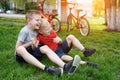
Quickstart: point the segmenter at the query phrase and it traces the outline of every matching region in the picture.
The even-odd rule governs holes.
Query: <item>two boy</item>
[[[49,47],[45,45],[41,46],[37,46],[36,48],[36,43],[37,45],[38,41],[34,39],[37,35],[37,30],[38,32],[39,27],[41,24],[41,16],[39,12],[40,11],[34,10],[30,10],[32,11],[28,11],[26,15],[26,20],[27,24],[22,28],[18,36],[18,39],[16,43],[16,53],[15,51],[16,60],[20,62],[26,62],[35,66],[38,67],[38,68],[48,72],[52,74],[54,74],[58,76],[61,76],[63,74],[63,70],[69,74],[74,73],[76,69],[77,69],[79,65],[78,61],[80,61],[80,57],[77,55],[75,55],[73,60],[67,63],[63,62]],[[40,59],[44,54],[47,55],[50,60],[55,63],[59,66],[62,68],[57,68],[45,65],[41,63],[38,59]],[[74,66],[74,70],[73,68]]]
[[[26,26],[23,27],[20,32],[18,36],[18,39],[16,43],[16,48],[15,52],[16,60],[20,62],[26,62],[35,66],[38,67],[38,68],[48,72],[52,74],[54,74],[58,76],[62,76],[63,72],[63,70],[69,74],[71,74],[75,72],[78,67],[80,63],[80,57],[77,55],[74,56],[74,58],[70,57],[62,58],[58,55],[58,56],[56,55],[57,51],[55,54],[54,50],[53,50],[47,45],[38,46],[36,45],[40,42],[39,41],[35,39],[38,33],[37,33],[41,25],[43,20],[42,21],[41,16],[39,12],[40,11],[34,10],[30,10],[32,11],[28,11],[26,15],[26,22],[27,22]],[[38,59],[40,59],[43,55],[47,55],[50,60],[55,63],[59,66],[62,68],[57,68],[45,65],[41,63]],[[87,50],[81,45],[77,46],[76,44],[77,47],[81,46],[85,56],[89,56],[96,51],[93,48],[91,53],[91,50],[89,54],[89,50]],[[58,39],[60,38],[57,38],[53,41],[55,41],[56,44],[58,41],[62,42]],[[61,60],[67,60],[70,62],[66,63]],[[68,47],[71,47],[71,40],[69,45],[68,43]],[[59,54],[61,55],[61,51]],[[58,51],[59,53],[59,48]]]

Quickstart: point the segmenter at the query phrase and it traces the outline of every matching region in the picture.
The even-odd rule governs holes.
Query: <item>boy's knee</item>
[[[43,53],[47,53],[49,51],[49,47],[47,45],[43,45],[45,46],[40,47],[40,51]]]
[[[69,39],[73,39],[75,36],[71,34],[70,35],[69,34],[67,38]]]
[[[22,52],[25,48],[22,46],[20,46],[16,48],[16,53],[19,55],[21,55]]]

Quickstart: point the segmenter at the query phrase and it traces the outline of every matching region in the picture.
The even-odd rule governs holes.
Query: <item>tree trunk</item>
[[[60,18],[59,18],[61,22],[61,1],[62,0],[57,0],[57,11],[58,15]]]
[[[109,29],[112,30],[116,30],[116,0],[112,0],[111,3],[111,16]]]
[[[67,21],[67,4],[66,0],[61,0],[61,22],[66,23]]]
[[[105,0],[106,6],[106,13],[107,23],[108,29],[109,29],[111,18],[111,0]]]
[[[104,19],[105,17],[105,23],[103,24],[107,25],[107,19],[106,8],[106,4],[107,6],[106,0],[104,0],[105,5],[104,3],[105,6],[104,9],[105,12],[104,17],[105,15]]]
[[[117,31],[120,31],[120,0],[119,0],[118,4],[118,8],[117,21],[116,25],[117,27]]]

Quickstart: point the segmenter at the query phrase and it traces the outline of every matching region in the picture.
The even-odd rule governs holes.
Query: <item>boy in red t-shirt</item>
[[[73,44],[76,48],[77,48],[82,51],[85,57],[87,57],[93,54],[96,50],[97,49],[88,49],[84,47],[74,35],[68,35],[64,41],[62,43],[61,37],[60,39],[57,35],[52,29],[48,21],[44,19],[43,19],[39,29],[39,34],[37,36],[37,40],[39,40],[39,42],[45,45],[46,45],[56,53],[61,59],[65,61],[69,61],[73,59],[72,57],[67,54],[71,49]],[[98,65],[91,62],[85,61],[80,61],[80,64],[87,64],[94,67],[98,67]]]

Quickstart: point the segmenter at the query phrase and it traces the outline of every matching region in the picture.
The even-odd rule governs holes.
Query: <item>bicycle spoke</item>
[[[55,32],[59,32],[61,28],[59,19],[55,17],[50,21],[51,25],[51,26]]]

